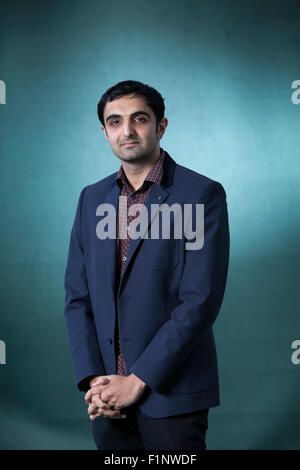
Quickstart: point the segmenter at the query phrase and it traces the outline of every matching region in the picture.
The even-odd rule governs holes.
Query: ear
[[[158,124],[158,135],[159,141],[162,138],[165,132],[166,128],[168,124],[168,119],[164,117]]]
[[[101,124],[101,128],[104,133],[105,136],[108,141],[108,138],[105,127],[102,125]]]

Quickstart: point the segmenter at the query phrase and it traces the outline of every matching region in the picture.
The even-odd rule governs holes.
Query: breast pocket
[[[171,270],[175,268],[178,263],[179,251],[179,239],[173,239],[145,239],[143,248],[144,256],[144,265],[146,269],[155,270]]]

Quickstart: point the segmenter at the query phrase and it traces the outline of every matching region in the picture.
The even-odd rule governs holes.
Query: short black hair
[[[144,84],[138,81],[127,80],[118,83],[107,90],[102,96],[98,104],[98,110],[97,108],[98,117],[103,126],[105,127],[104,116],[104,109],[107,102],[112,102],[115,98],[133,94],[136,96],[140,96],[144,98],[148,106],[151,108],[155,115],[156,121],[156,125],[158,128],[158,123],[163,119],[165,111],[164,99],[158,91],[152,87],[146,84]]]

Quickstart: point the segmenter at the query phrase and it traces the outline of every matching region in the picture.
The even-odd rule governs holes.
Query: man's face
[[[163,118],[158,127],[158,132],[156,128],[156,122],[154,113],[142,97],[133,97],[133,95],[127,95],[106,103],[104,110],[104,120],[106,128],[101,126],[114,154],[122,160],[127,162],[147,159],[159,150],[159,142],[163,135],[167,124],[167,119]]]

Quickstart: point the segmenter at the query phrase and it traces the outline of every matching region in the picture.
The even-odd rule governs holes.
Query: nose
[[[130,120],[124,120],[123,129],[123,133],[124,137],[133,137],[134,135],[134,131],[133,126]]]

